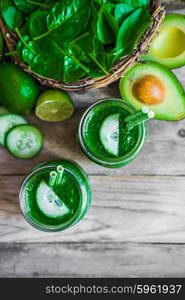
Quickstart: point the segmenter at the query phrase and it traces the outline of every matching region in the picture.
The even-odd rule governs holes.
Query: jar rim
[[[139,130],[137,142],[134,146],[131,151],[130,151],[124,155],[118,158],[113,160],[112,158],[108,159],[109,158],[103,159],[98,157],[91,151],[86,146],[86,144],[84,138],[84,129],[83,131],[86,121],[86,119],[93,108],[103,103],[109,102],[114,101],[112,102],[117,102],[120,104],[129,111],[132,112],[137,112],[137,111],[132,105],[125,101],[121,99],[115,98],[103,98],[91,105],[85,112],[82,117],[79,125],[78,134],[79,141],[82,148],[82,149],[88,157],[97,163],[101,165],[106,165],[115,166],[120,163],[124,163],[127,164],[130,160],[133,155],[134,157],[134,154],[142,149],[145,140],[146,134],[146,124],[142,123],[138,125]]]
[[[55,168],[53,167],[48,165],[46,166],[41,166],[37,169],[34,170],[29,173],[27,177],[23,180],[20,190],[19,195],[19,202],[22,213],[26,221],[35,228],[42,231],[49,232],[55,232],[62,231],[70,227],[79,221],[82,213],[82,209],[84,208],[84,201],[85,203],[85,210],[86,210],[88,203],[89,199],[88,198],[88,194],[86,190],[82,184],[82,180],[79,179],[75,173],[68,169],[68,173],[69,171],[78,183],[79,188],[80,192],[80,199],[78,207],[74,215],[66,222],[62,224],[56,225],[49,225],[43,224],[38,221],[37,220],[32,218],[29,214],[26,207],[26,203],[24,195],[24,189],[27,182],[34,176],[44,170],[52,170]]]

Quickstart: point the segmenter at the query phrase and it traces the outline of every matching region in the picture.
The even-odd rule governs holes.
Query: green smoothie
[[[20,193],[20,203],[22,211],[27,221],[36,228],[45,231],[58,231],[63,230],[77,223],[85,214],[90,206],[91,198],[91,193],[87,176],[83,170],[76,164],[70,161],[64,160],[49,162],[41,165],[34,169],[32,173],[27,177],[23,183]]]
[[[140,124],[129,131],[125,125],[125,118],[136,112],[132,106],[122,100],[116,99],[105,99],[94,104],[88,109],[82,118],[79,128],[79,140],[82,151],[93,161],[103,166],[113,168],[121,167],[132,161],[142,149],[145,140],[146,132],[146,128],[144,124]]]

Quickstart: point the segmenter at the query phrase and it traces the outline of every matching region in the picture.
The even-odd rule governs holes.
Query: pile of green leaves
[[[16,32],[20,39],[18,43],[16,53],[29,67],[29,69],[44,77],[57,79],[63,82],[75,82],[81,78],[88,76],[95,78],[101,76],[109,74],[114,62],[124,56],[131,54],[138,41],[151,23],[151,17],[148,10],[148,0],[52,0],[1,0],[1,13],[6,23],[12,31]]]

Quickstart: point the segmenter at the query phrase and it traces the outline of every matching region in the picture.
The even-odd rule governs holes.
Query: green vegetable
[[[102,0],[101,3],[119,3],[126,4],[135,8],[139,8],[145,6],[145,7],[148,6],[149,2],[149,0]]]
[[[84,69],[83,69],[70,58],[71,57],[65,56],[64,59],[64,65],[63,78],[63,82],[70,83],[75,82],[79,80],[79,78],[83,78],[84,77],[86,73]]]
[[[75,82],[82,78],[89,77],[96,78],[101,76],[108,75],[112,68],[114,62],[123,56],[132,53],[142,35],[143,35],[151,22],[151,17],[148,10],[148,0],[87,0],[89,1],[75,0],[14,0],[13,3],[9,0],[1,0],[4,4],[4,8],[2,12],[5,21],[10,28],[17,33],[19,40],[15,51],[5,55],[18,55],[28,66],[28,68],[43,77],[56,79],[63,82]],[[8,11],[9,6],[15,13],[10,23],[10,13]],[[23,14],[23,19],[17,18],[21,15],[21,11]]]
[[[44,4],[46,1],[42,0],[13,0],[18,9],[24,13],[28,14],[29,13],[33,12],[35,10],[39,7],[43,7],[43,4],[44,6],[45,8],[46,6]]]
[[[148,27],[151,23],[151,17],[149,14],[148,10],[145,8],[140,8],[133,12],[124,22],[123,22],[118,34],[116,45],[116,60],[123,56],[130,54],[133,50],[136,44],[141,37],[145,32]]]
[[[135,8],[127,4],[120,4],[122,3],[115,5],[115,10],[114,12],[115,18],[119,23],[120,24],[132,13],[134,12]]]
[[[98,39],[103,43],[106,44],[108,44],[116,40],[117,34],[119,29],[118,24],[116,20],[112,15],[109,10],[110,7],[105,4],[103,4],[100,9],[98,13],[97,32]]]
[[[136,8],[144,6],[148,6],[149,2],[149,0],[120,0],[122,1],[118,1],[118,2],[127,4]]]
[[[0,30],[0,64],[2,61],[3,56],[4,44],[4,40],[2,32]]]
[[[27,124],[23,124],[12,128],[7,134],[5,138],[5,146],[9,152],[13,155],[18,158],[25,159],[29,159],[33,157],[38,154],[41,150],[43,146],[43,136],[39,129],[34,126]]]
[[[28,20],[28,28],[30,36],[34,39],[36,37],[43,34],[47,31],[47,27],[46,20],[48,13],[44,11],[36,11],[31,14]]]
[[[65,52],[63,53],[62,54],[56,46],[56,43],[51,39],[47,37],[47,38],[41,40],[33,43],[35,44],[36,54],[31,64],[30,65],[30,69],[44,77],[57,79],[62,81],[63,66],[64,62],[64,58]],[[47,49],[47,51],[44,50]]]
[[[33,41],[29,41],[27,44],[27,47],[24,47],[22,51],[22,57],[24,61],[25,62],[29,64],[31,64],[32,63],[35,56],[34,52],[36,52],[35,45]],[[29,50],[31,49],[32,51]]]
[[[28,32],[28,23],[25,23],[20,29],[20,34],[23,36],[30,34]]]
[[[87,23],[90,15],[90,2],[88,1],[74,0],[59,0],[53,7],[47,18],[47,24],[49,31],[44,34],[46,35],[51,33],[54,39],[58,41],[61,35],[64,40],[73,38],[79,34]]]
[[[15,27],[20,28],[23,23],[23,17],[21,12],[13,5],[12,1],[8,0],[1,0],[1,9],[3,18],[9,28],[13,31],[15,31]]]

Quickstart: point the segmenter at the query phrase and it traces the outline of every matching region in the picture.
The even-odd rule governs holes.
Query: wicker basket
[[[60,82],[60,81],[43,77],[29,70],[27,65],[21,61],[17,56],[12,56],[12,60],[21,67],[24,71],[28,73],[34,78],[41,84],[50,87],[68,91],[82,91],[94,88],[98,88],[106,86],[122,77],[125,72],[131,67],[140,59],[142,55],[146,53],[151,42],[154,39],[158,32],[158,30],[165,16],[165,10],[163,6],[161,6],[161,0],[150,0],[150,11],[153,19],[152,23],[143,36],[139,42],[136,48],[131,55],[123,57],[117,62],[113,66],[112,70],[109,75],[97,78],[86,78],[82,79],[75,83],[71,83],[69,84]],[[4,23],[2,18],[0,15],[0,27],[4,36],[7,46],[9,51],[14,51],[17,43],[17,37],[15,33],[12,33]]]

